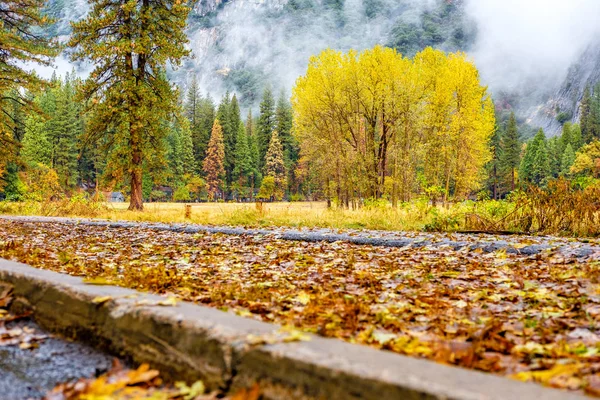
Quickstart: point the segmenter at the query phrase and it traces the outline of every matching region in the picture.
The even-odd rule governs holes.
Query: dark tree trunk
[[[131,174],[131,194],[130,201],[129,210],[134,211],[143,211],[142,179],[142,158],[141,151],[134,151],[132,160],[133,166]]]

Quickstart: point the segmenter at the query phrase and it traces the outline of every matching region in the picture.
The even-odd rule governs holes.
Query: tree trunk
[[[514,193],[515,187],[515,168],[511,168],[511,188]]]
[[[143,209],[142,179],[142,160],[141,151],[137,150],[133,152],[132,162],[133,164],[131,174],[131,193],[129,209],[131,211],[142,211]]]

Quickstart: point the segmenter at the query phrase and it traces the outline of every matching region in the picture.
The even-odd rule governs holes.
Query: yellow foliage
[[[478,72],[473,63],[462,53],[450,54],[428,48],[411,60],[391,49],[378,46],[360,54],[352,50],[345,54],[327,49],[318,56],[311,58],[306,75],[299,78],[293,91],[292,101],[295,118],[295,131],[304,156],[319,173],[329,192],[340,201],[358,197],[382,197],[386,177],[392,177],[392,198],[400,194],[407,201],[415,187],[416,171],[420,168],[424,170],[425,186],[441,186],[447,195],[452,188],[455,195],[463,197],[479,187],[483,176],[483,166],[490,158],[489,141],[495,125],[493,105],[486,88],[480,85]]]

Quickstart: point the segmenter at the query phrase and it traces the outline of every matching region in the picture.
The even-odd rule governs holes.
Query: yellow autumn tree
[[[423,168],[426,185],[432,188],[439,188],[445,202],[452,191],[459,199],[479,187],[484,177],[484,166],[491,156],[489,141],[494,128],[495,119],[493,105],[485,87],[481,86],[476,66],[461,53],[447,55],[440,51],[429,48],[416,55],[414,62],[416,67],[422,71],[426,98],[422,124],[424,140]]]
[[[319,172],[321,182],[328,196],[336,198],[339,204],[347,206],[355,198],[379,198],[383,196],[386,180],[391,180],[391,197],[395,204],[398,198],[408,201],[417,188],[417,172],[422,171],[421,190],[436,188],[446,199],[449,193],[462,198],[481,184],[483,166],[490,156],[488,142],[494,127],[493,107],[485,87],[481,86],[475,66],[462,54],[447,54],[431,49],[426,49],[411,60],[391,49],[378,46],[360,53],[353,51],[346,53],[328,50],[311,59],[306,75],[298,79],[292,97],[295,119],[295,130],[303,155]]]

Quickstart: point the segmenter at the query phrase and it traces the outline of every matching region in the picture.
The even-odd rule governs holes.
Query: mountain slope
[[[185,61],[182,67],[168,73],[172,79],[184,86],[196,75],[202,91],[218,98],[228,90],[236,93],[244,106],[255,106],[265,86],[276,90],[290,90],[298,76],[304,73],[309,57],[328,47],[342,50],[367,48],[379,44],[395,47],[402,53],[410,56],[428,45],[448,51],[469,51],[477,40],[477,25],[467,13],[466,0],[200,0],[196,4],[189,21],[188,34],[194,57]],[[591,46],[571,68],[565,81],[552,83],[531,82],[531,87],[519,87],[519,93],[493,93],[499,104],[514,110],[531,125],[543,127],[548,134],[553,135],[560,131],[562,121],[571,116],[578,121],[578,104],[586,85],[600,81],[600,39],[595,46]],[[48,34],[65,38],[70,32],[69,22],[81,18],[89,7],[86,0],[49,0],[48,13],[57,19],[57,23]]]
[[[583,97],[584,91],[587,86],[593,87],[596,83],[600,82],[600,41],[589,46],[576,63],[571,67],[565,80],[560,87],[555,90],[545,104],[540,105],[537,109],[533,110],[529,123],[534,126],[542,127],[546,132],[553,133],[559,132],[561,128],[561,121],[565,121],[571,119],[574,121],[579,121],[580,115],[580,102]]]

